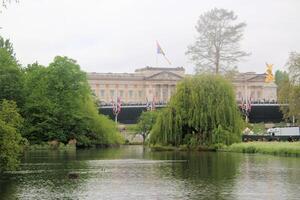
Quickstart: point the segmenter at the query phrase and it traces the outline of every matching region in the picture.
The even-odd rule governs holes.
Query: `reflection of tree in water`
[[[117,188],[111,189],[106,183],[119,186],[120,181],[125,184],[123,186],[130,192],[136,192],[135,190],[131,190],[136,183],[138,187],[145,189],[150,187],[152,192],[164,193],[168,189],[166,196],[170,194],[170,189],[175,188],[175,196],[183,193],[187,195],[191,198],[206,197],[208,195],[214,199],[222,199],[224,195],[224,191],[228,192],[235,177],[240,160],[240,156],[233,156],[237,154],[202,152],[150,152],[140,147],[121,147],[123,148],[100,149],[92,149],[72,151],[37,151],[27,152],[24,158],[21,170],[9,175],[14,180],[9,180],[4,188],[1,188],[1,193],[7,194],[6,197],[12,197],[32,199],[77,199],[84,196],[79,195],[95,195],[93,188],[99,188],[101,192],[107,194],[119,192]],[[80,174],[78,179],[68,179],[68,173],[73,172]],[[104,188],[109,189],[109,191],[101,191]],[[126,183],[130,185],[126,188]]]
[[[63,198],[72,196],[73,191],[76,191],[88,176],[83,172],[86,167],[86,163],[83,161],[76,161],[76,150],[67,150],[65,151],[32,151],[26,152],[20,170],[7,174],[9,177],[9,181],[5,185],[5,191],[9,197],[15,196],[20,198],[39,199],[56,199]],[[78,179],[70,179],[69,174],[74,172],[79,175]],[[1,189],[1,195],[3,190]]]
[[[232,197],[231,191],[232,192],[236,177],[239,172],[239,169],[241,162],[243,154],[222,153],[208,152],[153,152],[150,157],[153,159],[174,160],[186,160],[186,162],[178,163],[175,162],[171,167],[160,167],[162,176],[169,176],[173,177],[177,180],[182,181],[186,190],[191,190],[186,193],[191,193],[191,198],[204,199],[231,199]]]
[[[12,177],[6,174],[2,175],[0,175],[0,199],[6,200],[13,199],[17,199],[15,193],[16,195],[16,191],[17,185],[16,187],[15,181]]]

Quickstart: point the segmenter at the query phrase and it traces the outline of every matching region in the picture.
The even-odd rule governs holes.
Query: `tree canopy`
[[[23,108],[24,114],[26,121],[26,128],[24,134],[31,142],[38,143],[43,141],[56,140],[66,143],[71,139],[77,139],[79,145],[88,146],[94,144],[103,144],[118,143],[121,141],[114,123],[105,117],[99,115],[98,110],[87,81],[86,73],[82,72],[75,60],[65,57],[56,56],[52,64],[51,62],[47,68],[36,63],[28,66],[25,71],[24,91],[25,95],[25,104]]]
[[[7,170],[15,170],[19,163],[19,157],[22,149],[21,145],[22,139],[20,132],[23,124],[23,120],[21,116],[18,112],[18,110],[15,102],[6,100],[0,101],[0,172]]]
[[[171,144],[176,146],[181,144],[196,145],[209,145],[219,143],[230,144],[240,140],[242,121],[235,99],[233,87],[229,82],[220,76],[212,75],[197,75],[197,76],[186,78],[177,85],[176,92],[172,97],[167,108],[163,109],[160,113],[151,133],[150,139],[151,143],[167,144]]]
[[[157,111],[145,111],[147,112],[143,112],[139,118],[138,122],[137,127],[138,132],[142,135],[143,139],[143,142],[145,142],[145,140],[150,132],[152,128],[156,121],[157,115],[158,114]]]
[[[23,85],[23,76],[22,69],[18,63],[15,57],[15,54],[12,45],[9,40],[5,40],[0,35],[0,100],[3,99],[12,100],[16,101],[19,106],[20,106],[23,101],[23,91],[22,89]]]
[[[281,105],[281,110],[282,110],[286,119],[292,119],[292,118],[296,119],[296,121],[300,122],[300,54],[296,52],[291,52],[293,53],[290,53],[289,59],[287,63],[288,69],[287,75],[284,75],[282,79],[278,80],[280,81],[278,96],[278,99],[280,103],[284,104],[288,103],[288,107],[283,105],[282,107]]]
[[[87,146],[101,144],[114,144],[122,142],[122,138],[117,129],[115,123],[99,113],[96,101],[89,86],[86,73],[82,71],[76,61],[67,57],[58,56],[46,67],[36,63],[29,65],[25,68],[21,68],[17,61],[12,44],[7,40],[0,37],[0,100],[8,100],[15,101],[22,117],[24,118],[24,128],[21,135],[28,139],[30,143],[40,143],[55,140],[66,143],[71,139],[76,139],[79,146]],[[7,125],[2,125],[5,129]]]
[[[237,17],[233,11],[229,11],[225,9],[219,9],[215,8],[201,15],[200,16],[196,26],[197,34],[196,40],[194,44],[189,46],[186,53],[196,65],[195,69],[197,73],[213,73],[218,74],[223,73],[229,71],[236,70],[235,64],[242,58],[249,55],[249,54],[245,52],[240,49],[240,43],[243,37],[243,32],[246,25],[245,23],[236,23]]]

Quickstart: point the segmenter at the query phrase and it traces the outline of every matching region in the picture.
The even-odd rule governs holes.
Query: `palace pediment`
[[[247,80],[249,82],[265,82],[265,74],[259,74],[257,75],[256,75],[252,77]]]
[[[161,72],[156,74],[150,75],[152,76],[145,77],[145,80],[171,80],[178,81],[182,79],[183,79],[183,77],[172,72],[166,71]]]

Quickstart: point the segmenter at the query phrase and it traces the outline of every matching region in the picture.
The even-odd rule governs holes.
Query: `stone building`
[[[265,82],[265,78],[266,74],[257,74],[254,72],[249,72],[245,73],[241,73],[233,79],[233,84],[235,88],[236,96],[236,100],[240,101],[251,98],[251,101],[258,102],[276,102],[277,100],[277,86],[274,82],[268,83]]]
[[[122,103],[145,103],[148,101],[154,101],[158,103],[164,103],[168,102],[175,89],[177,83],[186,76],[184,67],[170,68],[146,67],[144,68],[138,69],[133,73],[88,73],[88,81],[94,93],[102,103],[108,103],[120,96]],[[236,99],[239,100],[246,99],[251,97],[252,101],[276,101],[277,97],[277,86],[273,83],[265,83],[265,74],[243,73],[237,76],[233,81],[236,91]]]

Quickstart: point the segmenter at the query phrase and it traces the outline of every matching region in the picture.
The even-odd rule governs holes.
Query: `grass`
[[[231,152],[250,153],[255,153],[270,154],[274,155],[293,156],[300,156],[300,142],[248,142],[246,143],[236,143],[224,148],[225,149],[222,150]]]
[[[215,146],[207,147],[199,146],[192,148],[189,147],[185,145],[181,145],[177,147],[173,146],[152,145],[150,147],[152,151],[224,151],[228,152],[251,153],[255,153],[268,154],[282,156],[299,156],[300,158],[300,142],[248,142],[246,143],[236,143],[226,147],[227,146]]]
[[[137,132],[137,124],[126,124],[125,126],[127,131],[132,132]]]
[[[217,147],[216,147],[210,146],[212,147],[201,146],[189,147],[188,145],[172,146],[170,145],[166,146],[157,144],[155,145],[150,145],[151,150],[154,151],[216,151]]]

